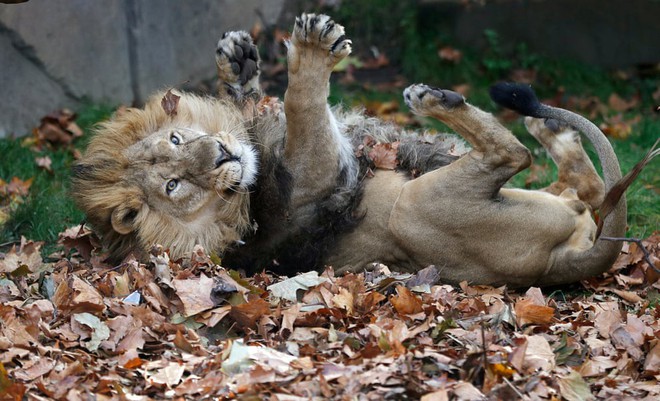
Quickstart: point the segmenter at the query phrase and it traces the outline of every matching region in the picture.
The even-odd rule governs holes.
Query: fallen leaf
[[[571,371],[569,375],[558,379],[560,390],[562,397],[569,401],[585,401],[594,399],[589,386],[583,379],[579,373],[575,371]]]
[[[333,303],[335,306],[345,310],[350,314],[353,314],[354,306],[355,302],[353,294],[346,289],[341,287],[339,294],[336,294],[332,299]]]
[[[39,157],[35,158],[35,162],[37,166],[51,173],[53,172],[51,165],[52,165],[52,161],[49,156],[45,156],[43,157]]]
[[[258,319],[270,313],[270,305],[260,297],[249,302],[239,305],[232,305],[229,315],[241,328],[254,328]]]
[[[244,345],[242,340],[232,341],[232,344],[229,356],[222,364],[222,370],[226,373],[232,374],[245,372],[250,369],[255,363],[263,366],[267,366],[280,373],[284,374],[291,371],[291,363],[297,359],[297,358],[267,347]]]
[[[523,336],[527,341],[527,346],[525,350],[525,355],[523,365],[524,370],[529,373],[538,370],[549,372],[555,367],[555,356],[553,351],[549,344],[547,339],[540,335],[533,335],[531,336]]]
[[[526,298],[523,298],[516,302],[514,308],[517,324],[521,327],[530,324],[550,324],[554,318],[554,308],[535,304],[534,301]]]
[[[618,112],[624,112],[632,109],[638,106],[640,100],[639,97],[634,97],[630,100],[626,101],[617,94],[613,92],[608,99],[608,103],[611,108]]]
[[[94,287],[76,276],[71,276],[66,280],[61,282],[58,286],[52,300],[53,304],[60,310],[74,313],[83,312],[98,313],[104,311],[106,307],[102,296]]]
[[[654,340],[655,343],[648,354],[646,356],[644,363],[644,370],[649,373],[656,374],[660,373],[660,341]]]
[[[29,241],[24,238],[21,238],[21,242],[19,247],[13,246],[4,256],[0,255],[0,273],[11,273],[15,275],[29,273],[33,273],[39,271],[43,264],[43,260],[40,251],[43,242],[37,242]]]
[[[369,157],[373,162],[376,168],[388,170],[394,170],[398,165],[397,155],[398,153],[399,141],[391,143],[376,143],[371,149],[369,153]]]
[[[624,300],[634,304],[637,303],[641,302],[644,300],[636,293],[631,291],[627,291],[621,290],[615,288],[610,290],[616,294]]]
[[[83,133],[79,126],[75,123],[76,114],[67,109],[63,109],[44,116],[41,120],[39,127],[34,130],[34,135],[38,146],[45,143],[52,145],[70,145],[74,139],[83,135]]]
[[[184,316],[189,317],[197,314],[206,310],[211,309],[216,306],[211,296],[214,285],[214,280],[202,274],[198,278],[184,279],[176,279],[172,280],[172,284],[176,290],[176,294],[183,304],[184,310]]]
[[[458,64],[462,59],[463,55],[461,51],[450,46],[444,46],[438,50],[438,56],[443,60],[449,61],[453,63]]]
[[[420,400],[423,401],[449,401],[449,396],[447,390],[443,389],[443,390],[434,391],[434,392],[423,395]]]
[[[165,385],[170,388],[178,384],[183,376],[185,370],[185,366],[180,363],[176,362],[170,362],[164,367],[158,370],[152,375],[147,378],[153,383]]]
[[[423,311],[423,304],[420,298],[418,297],[407,288],[404,286],[400,285],[396,287],[397,295],[393,295],[390,297],[390,301],[396,310],[398,314],[403,315],[411,315],[419,313]]]
[[[611,117],[606,117],[599,127],[606,135],[618,139],[626,139],[632,132],[633,126],[638,123],[641,119],[641,115],[637,115],[631,119],[627,120],[624,119],[623,114],[618,114]]]
[[[68,251],[75,249],[80,253],[84,260],[89,261],[95,248],[100,248],[101,243],[92,230],[83,225],[78,225],[66,229],[66,230],[58,235],[58,243],[64,246],[64,248]]]
[[[87,342],[83,342],[83,346],[92,352],[95,352],[98,348],[102,341],[104,341],[108,339],[110,335],[110,331],[107,325],[100,320],[97,316],[84,312],[86,313],[74,314],[72,317],[75,321],[92,329],[91,339]]]
[[[274,297],[286,299],[292,302],[297,302],[298,298],[298,291],[305,291],[329,280],[323,277],[319,277],[318,272],[314,271],[310,271],[284,280],[278,283],[273,284],[267,287],[267,288]]]
[[[161,105],[166,114],[171,117],[176,116],[180,96],[173,93],[170,88],[163,97],[161,101]]]

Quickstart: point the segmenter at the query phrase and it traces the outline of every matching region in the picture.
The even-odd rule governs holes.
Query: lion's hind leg
[[[448,90],[437,89],[421,84],[411,86],[404,91],[404,99],[413,112],[418,115],[434,117],[445,123],[470,143],[473,149],[466,155],[448,167],[444,174],[452,173],[460,177],[460,186],[468,194],[482,194],[489,198],[495,196],[500,187],[514,175],[531,164],[531,155],[528,149],[518,141],[512,133],[498,122],[493,115],[467,103],[462,95]]]
[[[576,191],[579,199],[589,204],[594,209],[598,209],[604,198],[605,190],[603,181],[597,173],[593,164],[582,146],[579,134],[568,126],[553,119],[546,120],[526,117],[525,124],[528,130],[548,152],[552,159],[558,167],[558,180],[542,190],[559,196],[564,191],[572,189]]]
[[[219,40],[216,49],[216,63],[218,70],[219,81],[218,88],[220,97],[227,96],[234,101],[241,101],[247,98],[259,99],[262,93],[259,83],[260,68],[259,65],[260,60],[258,50],[251,37],[247,32],[241,31],[232,31],[230,32],[225,32]]]

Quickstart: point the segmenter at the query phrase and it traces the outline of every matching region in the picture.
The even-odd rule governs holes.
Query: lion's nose
[[[215,167],[218,168],[224,163],[228,161],[237,160],[235,161],[240,161],[240,157],[236,157],[231,154],[220,144],[218,144],[219,155],[218,156],[215,160]]]
[[[217,158],[215,160],[215,167],[217,168],[225,162],[229,160],[230,160],[230,156],[228,152],[219,144],[218,146],[219,150],[219,154]]]

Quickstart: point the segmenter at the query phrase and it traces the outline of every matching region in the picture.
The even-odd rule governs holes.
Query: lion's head
[[[98,128],[81,160],[73,168],[72,195],[115,258],[123,257],[131,251],[144,252],[157,243],[169,248],[173,257],[184,256],[198,243],[208,250],[223,250],[237,241],[250,229],[248,188],[255,182],[257,173],[257,154],[249,139],[244,118],[240,110],[230,103],[188,94],[182,94],[175,112],[168,114],[161,105],[162,93],[151,98],[144,109],[130,109],[118,113]]]

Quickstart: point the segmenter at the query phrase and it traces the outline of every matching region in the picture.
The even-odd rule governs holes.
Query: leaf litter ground
[[[128,400],[173,399],[368,400],[529,399],[554,400],[623,399],[652,400],[660,398],[660,308],[660,276],[646,261],[660,262],[660,233],[644,241],[648,259],[636,243],[626,247],[610,272],[570,288],[514,290],[462,284],[458,287],[439,284],[433,267],[414,274],[398,274],[379,264],[373,271],[336,277],[330,268],[321,274],[312,272],[289,278],[262,273],[247,278],[219,266],[222,261],[198,248],[186,264],[171,260],[161,248],[153,248],[150,264],[130,260],[118,266],[107,266],[93,250],[98,245],[90,232],[78,226],[59,235],[68,253],[59,255],[56,263],[44,263],[39,253],[40,244],[25,240],[0,258],[0,399],[9,399],[117,399]]]

